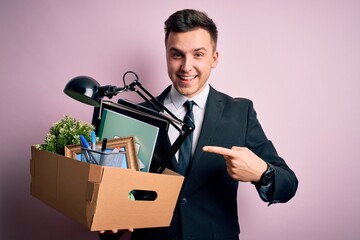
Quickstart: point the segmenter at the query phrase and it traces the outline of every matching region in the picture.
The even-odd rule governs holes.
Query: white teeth
[[[181,76],[180,75],[181,79],[186,80],[190,80],[195,78],[197,76]]]

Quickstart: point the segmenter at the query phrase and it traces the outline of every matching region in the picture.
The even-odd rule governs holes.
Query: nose
[[[183,60],[181,67],[181,70],[184,72],[191,72],[191,71],[193,68],[193,63],[191,59],[192,58],[186,57],[184,57]]]

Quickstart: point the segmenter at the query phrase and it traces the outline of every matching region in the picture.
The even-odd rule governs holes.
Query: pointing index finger
[[[227,148],[215,146],[204,146],[202,151],[209,152],[222,155],[225,156],[232,156],[234,155],[233,151]]]

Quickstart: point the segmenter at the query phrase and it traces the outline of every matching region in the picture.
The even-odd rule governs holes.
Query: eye
[[[202,58],[205,54],[202,52],[195,52],[194,57],[197,58]]]
[[[179,52],[173,52],[172,54],[172,58],[178,59],[182,58],[182,54]]]

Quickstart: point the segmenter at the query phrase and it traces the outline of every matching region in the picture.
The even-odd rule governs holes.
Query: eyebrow
[[[193,51],[195,52],[203,50],[207,52],[207,49],[203,47],[199,48],[198,48]]]
[[[199,47],[201,48],[197,48],[193,50],[193,52],[197,52],[203,50],[207,52],[207,49],[203,47]],[[175,51],[183,53],[184,52],[174,47],[172,47],[168,50],[173,51]]]

